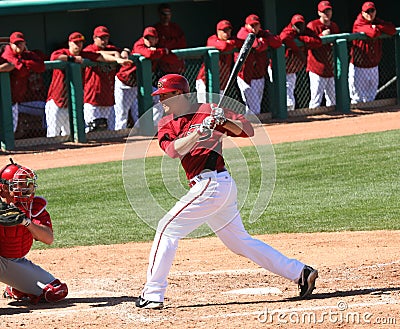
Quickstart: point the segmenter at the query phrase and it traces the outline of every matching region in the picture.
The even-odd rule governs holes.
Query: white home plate
[[[275,287],[265,287],[263,288],[247,288],[235,290],[228,291],[223,293],[224,294],[237,294],[256,295],[275,294],[282,294],[282,291],[279,289]]]

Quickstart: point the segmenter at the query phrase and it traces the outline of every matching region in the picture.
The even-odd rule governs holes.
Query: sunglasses
[[[371,14],[375,12],[376,10],[373,8],[369,9],[365,12],[370,15]]]

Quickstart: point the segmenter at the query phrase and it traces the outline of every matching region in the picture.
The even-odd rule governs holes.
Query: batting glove
[[[204,140],[210,138],[212,135],[212,133],[216,125],[216,121],[214,117],[210,116],[209,116],[205,118],[199,127],[197,131],[200,136],[201,136],[201,140]]]
[[[215,118],[216,124],[217,125],[223,125],[226,121],[226,119],[224,109],[214,106],[216,105],[211,104],[211,116]]]

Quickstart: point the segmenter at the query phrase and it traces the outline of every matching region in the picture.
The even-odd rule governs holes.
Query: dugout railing
[[[260,116],[265,120],[270,118],[285,119],[291,116],[329,112],[333,110],[348,113],[355,107],[378,107],[388,105],[399,104],[400,86],[400,28],[398,28],[396,35],[392,37],[385,35],[381,36],[384,49],[382,61],[379,66],[380,76],[378,95],[373,102],[362,104],[351,104],[349,95],[348,72],[351,41],[357,39],[366,39],[366,35],[359,33],[355,34],[347,33],[321,37],[323,44],[332,44],[333,50],[333,61],[335,76],[336,106],[332,108],[327,108],[322,104],[318,109],[308,109],[308,103],[310,95],[308,77],[304,66],[298,73],[295,92],[296,100],[296,110],[287,112],[286,95],[286,69],[285,46],[270,50],[268,54],[272,63],[271,78],[266,72],[266,80],[264,96],[262,102],[262,112]],[[33,125],[33,117],[22,118],[19,126],[27,124],[27,133],[22,135],[20,131],[13,132],[12,106],[9,73],[5,72],[0,72],[0,133],[1,149],[6,150],[13,150],[20,147],[32,147],[36,145],[61,143],[68,141],[84,143],[90,140],[109,139],[129,135],[130,128],[122,131],[112,131],[86,132],[83,114],[83,93],[82,66],[110,65],[103,63],[95,63],[85,60],[82,65],[73,63],[58,61],[46,61],[46,71],[42,75],[44,88],[46,92],[51,81],[51,76],[54,69],[66,70],[66,90],[69,100],[70,128],[71,132],[69,136],[47,138],[43,126],[35,131]],[[203,62],[206,68],[207,84],[207,90],[213,98],[220,91],[219,80],[220,74],[226,74],[230,72],[219,72],[219,51],[209,47],[198,47],[186,49],[172,50],[175,54],[185,60],[186,68],[184,75],[188,80],[192,91],[194,92],[197,75]],[[137,97],[139,113],[143,118],[138,134],[150,136],[156,132],[151,115],[143,116],[146,111],[151,110],[154,104],[154,100],[151,93],[160,75],[159,71],[153,73],[150,61],[142,56],[136,55],[131,57],[137,67],[137,80],[138,90]],[[242,99],[236,85],[229,91],[228,96],[242,103]],[[216,103],[219,99],[207,99]],[[297,41],[300,47],[301,42]]]

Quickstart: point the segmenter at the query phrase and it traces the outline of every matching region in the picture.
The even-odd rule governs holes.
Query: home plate
[[[282,294],[282,291],[279,289],[275,287],[265,287],[263,288],[247,288],[235,290],[228,291],[223,293],[224,294],[234,294],[253,295],[260,295],[273,294],[277,295]]]

